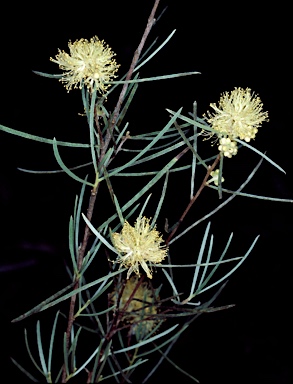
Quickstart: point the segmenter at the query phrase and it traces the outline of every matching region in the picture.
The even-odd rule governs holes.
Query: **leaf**
[[[148,78],[144,78],[140,79],[123,81],[118,81],[108,82],[111,84],[124,84],[137,83],[151,81],[158,80],[162,80],[180,77],[192,75],[196,74],[200,74],[200,72],[194,71],[190,72],[188,72],[173,74],[168,75],[156,76]],[[104,83],[107,84],[107,82]]]
[[[175,34],[176,30],[175,28],[171,33],[157,49],[148,56],[145,60],[135,67],[134,72],[135,72],[144,65],[158,53],[168,42],[173,36]]]
[[[45,375],[47,378],[48,370],[45,361],[45,359],[43,351],[41,336],[40,326],[40,322],[38,319],[36,331],[37,333],[37,342],[39,355],[42,368]]]
[[[67,167],[66,167],[61,158],[58,150],[57,143],[56,139],[54,137],[53,142],[53,148],[55,157],[57,161],[60,166],[69,176],[75,180],[88,185],[92,187],[95,185],[85,180],[80,178],[76,175]]]
[[[140,341],[140,342],[127,347],[121,349],[114,352],[114,354],[116,354],[132,350],[138,348],[142,347],[142,346],[150,343],[166,335],[174,330],[178,325],[179,324],[175,324],[175,325],[160,333],[146,340]]]
[[[37,75],[44,77],[59,79],[63,77],[63,74],[51,74],[45,73],[38,71],[33,71],[35,70],[31,71]]]
[[[51,367],[52,357],[53,347],[55,336],[56,328],[57,324],[58,316],[60,312],[61,311],[57,311],[53,325],[50,341],[49,351],[48,360],[48,372],[51,372]]]
[[[56,298],[66,291],[73,287],[75,283],[74,282],[69,285],[56,293],[24,314],[12,320],[13,323],[22,320],[27,317],[35,313],[40,312],[57,304],[67,299],[76,294],[96,285],[104,281],[109,279],[114,276],[121,273],[127,269],[122,267],[120,270],[110,273],[105,276],[83,286],[57,299]]]
[[[4,126],[0,124],[0,130],[21,137],[32,140],[49,144],[53,144],[54,140],[44,138],[39,136],[33,135]],[[88,144],[75,143],[59,141],[56,141],[57,144],[61,146],[73,147],[84,148],[90,148],[90,145]]]
[[[267,156],[263,153],[258,150],[244,141],[243,141],[239,139],[236,139],[234,140],[240,143],[244,146],[250,149],[261,156],[263,158],[273,165],[275,167],[281,171],[286,174],[286,172],[277,164]]]
[[[210,228],[211,223],[209,222],[207,226],[203,237],[201,246],[199,254],[197,260],[197,264],[199,264],[200,265],[203,255],[206,244],[207,239]],[[190,291],[189,298],[191,298],[194,292],[197,279],[200,267],[201,266],[196,266],[194,273],[193,279]]]
[[[118,252],[115,247],[112,246],[99,232],[95,229],[91,223],[83,213],[82,212],[82,216],[85,221],[87,225],[91,230],[99,239],[104,245],[111,250],[117,254],[118,254]]]
[[[211,216],[226,205],[233,199],[236,197],[237,193],[241,191],[249,182],[255,174],[260,166],[263,160],[262,158],[247,178],[244,183],[241,184],[241,185],[236,192],[236,193],[231,196],[223,202],[217,207],[213,210],[195,222],[178,235],[172,239],[169,243],[170,246],[171,244],[197,225]]]
[[[33,376],[18,363],[12,358],[11,357],[12,362],[27,376],[28,376],[29,379],[34,382],[39,382],[39,380],[38,380]]]

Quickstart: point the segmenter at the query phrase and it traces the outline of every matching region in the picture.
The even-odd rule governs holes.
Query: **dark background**
[[[198,114],[202,115],[208,108],[210,102],[217,102],[221,93],[237,87],[250,88],[259,94],[271,119],[260,129],[254,144],[287,171],[286,176],[265,162],[245,191],[261,195],[293,199],[291,161],[291,78],[288,66],[292,64],[289,49],[289,10],[280,3],[262,8],[247,3],[230,6],[166,0],[161,2],[159,12],[168,4],[168,9],[150,35],[148,44],[157,36],[159,44],[176,28],[176,33],[168,44],[141,72],[142,77],[197,70],[202,74],[162,82],[141,84],[128,116],[131,132],[160,129],[168,120],[167,108],[176,110],[182,107],[186,115],[191,110],[194,99],[198,102]],[[292,207],[290,203],[267,202],[239,197],[225,210],[212,217],[212,232],[215,236],[215,259],[233,230],[235,237],[230,257],[243,254],[259,233],[261,237],[249,258],[233,276],[217,301],[216,305],[237,304],[233,309],[201,316],[181,338],[171,355],[178,365],[199,379],[201,383],[292,383],[292,316],[290,311],[292,284],[291,269]],[[58,48],[67,50],[68,41],[97,35],[112,47],[121,66],[119,74],[126,72],[145,27],[153,2],[147,1],[134,6],[130,0],[113,5],[111,1],[76,5],[61,2],[57,8],[37,5],[3,5],[1,31],[1,124],[29,133],[60,140],[86,142],[87,136],[82,118],[75,112],[82,112],[79,90],[68,93],[59,82],[34,75],[32,69],[57,74],[58,67],[49,61],[49,57],[55,56]],[[0,310],[2,338],[1,361],[2,374],[12,379],[25,379],[9,361],[11,355],[30,370],[31,364],[24,357],[23,327],[28,327],[33,345],[36,318],[12,326],[9,321],[69,283],[63,262],[68,259],[67,233],[69,217],[73,211],[74,199],[81,186],[64,175],[38,176],[20,172],[16,167],[43,170],[59,168],[49,145],[32,142],[1,132],[1,168],[0,179],[1,209]],[[244,149],[240,154],[225,163],[226,186],[237,188],[257,163],[258,157]],[[205,221],[190,235],[176,245],[174,255],[194,261],[206,225]],[[173,199],[188,198],[189,184],[187,175],[186,183],[170,179],[171,195],[164,208],[171,222],[177,219],[182,210]],[[186,218],[186,227],[217,203],[214,192],[208,191]],[[171,377],[173,381],[192,382],[165,362],[150,382],[156,383]],[[84,152],[64,149],[62,153],[67,165],[73,166],[88,160]],[[132,181],[127,181],[126,189],[118,190],[122,201],[134,193]],[[41,314],[42,324],[52,324],[51,314]],[[109,110],[114,101],[108,100]],[[155,205],[156,189],[152,200]],[[163,216],[158,225],[163,225]]]

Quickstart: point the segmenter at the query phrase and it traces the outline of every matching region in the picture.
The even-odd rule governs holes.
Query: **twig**
[[[125,83],[122,88],[119,98],[113,113],[109,120],[109,125],[106,133],[104,142],[101,140],[101,151],[100,160],[104,157],[111,139],[113,130],[116,123],[127,88],[127,83]],[[160,0],[155,0],[155,2],[151,12],[143,35],[140,44],[135,52],[127,75],[125,80],[130,80],[138,60],[140,56],[146,40],[155,21],[154,17]],[[82,243],[79,252],[77,263],[77,272],[75,276],[75,283],[73,289],[74,290],[78,288],[80,276],[79,275],[82,265],[90,234],[90,229],[86,224]],[[67,327],[66,332],[66,348],[69,352],[70,335],[74,320],[74,313],[77,294],[71,296]],[[87,214],[88,221],[91,221],[96,200],[98,188],[99,185],[96,179],[95,187],[92,189]],[[66,369],[64,363],[62,375],[62,383],[66,383],[67,379]]]
[[[155,14],[160,1],[161,0],[155,0],[155,2],[151,12],[144,32],[139,45],[135,52],[128,72],[125,81],[130,80],[134,70],[138,61],[147,38],[150,32],[152,27],[155,23]],[[111,134],[117,121],[118,117],[124,98],[125,94],[127,90],[128,84],[124,83],[117,103],[115,107],[114,111],[110,119],[109,127],[108,128],[105,139],[105,145],[102,151],[102,156],[106,151],[108,147],[111,138]]]
[[[179,220],[166,241],[166,245],[168,245],[170,241],[176,232],[179,226],[182,222],[192,206],[199,196],[202,191],[206,185],[207,180],[210,175],[210,174],[214,169],[218,163],[220,159],[220,154],[219,154],[212,165],[208,167],[206,174],[197,192],[190,201]]]
[[[77,263],[77,272],[75,275],[75,283],[73,289],[74,291],[78,288],[80,276],[79,277],[79,272],[81,269],[89,237],[91,232],[88,226],[86,224],[85,228],[83,240],[79,251]],[[69,345],[72,326],[75,319],[74,314],[76,300],[77,294],[71,296],[67,327],[66,332],[66,344],[67,352],[69,349]],[[95,204],[99,184],[98,184],[92,189],[87,212],[87,217],[89,221],[91,221]],[[65,363],[63,367],[62,378],[62,383],[66,383],[66,379],[67,373],[66,375]]]

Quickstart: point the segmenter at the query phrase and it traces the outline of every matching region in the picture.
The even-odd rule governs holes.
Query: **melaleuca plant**
[[[84,123],[88,126],[88,143],[72,143],[36,136],[0,125],[1,130],[28,139],[51,145],[56,159],[65,177],[72,177],[81,187],[76,198],[69,224],[69,254],[71,264],[68,268],[68,285],[12,321],[17,322],[45,310],[56,311],[55,319],[50,330],[49,346],[44,344],[39,319],[36,324],[37,355],[31,351],[28,340],[30,336],[25,330],[25,343],[34,368],[25,367],[18,361],[12,360],[32,381],[67,382],[76,379],[80,382],[107,382],[129,383],[134,372],[141,369],[146,372],[143,383],[148,381],[165,358],[178,369],[178,367],[167,355],[183,332],[203,313],[225,309],[231,306],[212,307],[213,302],[222,290],[228,277],[245,261],[259,238],[250,239],[245,254],[229,256],[232,233],[220,254],[213,255],[214,237],[211,232],[211,221],[207,223],[199,249],[193,251],[196,255],[192,264],[188,264],[181,254],[179,259],[173,251],[173,245],[202,222],[227,205],[231,200],[240,195],[275,200],[282,200],[248,194],[242,192],[264,160],[284,172],[278,165],[251,145],[263,123],[268,121],[268,112],[264,111],[260,98],[250,89],[236,88],[223,93],[218,104],[211,103],[212,110],[200,118],[197,114],[197,103],[191,100],[191,112],[185,115],[180,107],[175,111],[168,109],[169,119],[165,126],[155,126],[154,131],[138,134],[131,127],[131,115],[128,110],[140,83],[148,81],[171,81],[171,78],[199,74],[195,71],[141,79],[139,72],[155,54],[159,54],[174,32],[157,48],[155,42],[145,49],[146,40],[154,24],[159,0],[156,0],[144,32],[127,74],[120,76],[122,70],[111,48],[96,35],[89,40],[84,38],[68,44],[69,51],[60,50],[51,61],[59,66],[62,73],[53,75],[35,72],[39,75],[60,80],[68,91],[81,92]],[[182,202],[186,207],[175,222],[159,227],[157,223],[168,192],[169,174],[188,177],[190,188],[190,199]],[[260,161],[237,190],[223,189],[223,183],[229,182],[229,175],[224,177],[224,162],[232,160],[243,147],[260,155]],[[214,189],[218,205],[191,225],[184,227],[184,219],[200,195],[208,188]],[[82,179],[73,168],[66,167],[66,161],[61,157],[60,148],[66,146],[78,151],[81,147],[90,153],[91,162],[84,165],[86,173]],[[128,202],[121,204],[119,196],[126,180],[144,177],[145,184],[138,192],[128,189]],[[192,271],[188,292],[179,290],[178,274],[187,268]],[[106,204],[98,195],[101,190],[106,190],[111,199],[106,220],[94,215]],[[151,214],[146,213],[152,190],[161,180],[162,184],[160,195]],[[57,351],[56,341],[61,316],[66,319],[61,351]],[[200,143],[209,139],[215,150],[213,156],[206,158],[205,153],[199,153]],[[112,112],[107,110],[107,102],[118,87],[120,93]],[[81,340],[95,340],[95,346],[87,350]],[[232,266],[219,277],[218,273],[223,262]],[[161,168],[144,170],[155,159]],[[119,155],[126,151],[132,156],[126,161]],[[191,381],[198,381],[187,372],[180,370]],[[57,308],[66,302],[67,314]],[[88,281],[89,271],[94,271],[95,279]],[[88,201],[86,215],[82,210],[83,204]],[[100,265],[106,266],[107,273],[101,273]],[[204,170],[204,177],[200,178],[199,169]],[[183,166],[180,161],[190,155]],[[223,194],[227,194],[229,198],[223,199]],[[113,179],[118,180],[113,188]]]

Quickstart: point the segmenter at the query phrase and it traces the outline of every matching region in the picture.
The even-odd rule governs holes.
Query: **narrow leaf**
[[[15,360],[11,357],[12,362],[32,381],[35,382],[39,382],[39,380],[38,380],[26,370]]]
[[[39,136],[33,135],[20,131],[4,126],[0,124],[0,130],[23,138],[32,140],[49,144],[53,144],[54,140],[50,139],[47,139]],[[69,142],[57,141],[57,144],[61,146],[73,147],[84,148],[89,148],[90,146],[89,144],[73,143]]]
[[[246,142],[239,139],[235,139],[236,141],[240,143],[244,146],[247,147],[258,154],[263,158],[273,165],[275,167],[281,171],[286,174],[286,172],[277,164],[273,161],[267,156],[263,153],[258,150],[250,145]]]
[[[41,337],[40,325],[40,321],[38,321],[37,324],[37,329],[36,327],[37,333],[37,341],[38,349],[41,365],[43,369],[43,371],[46,377],[47,377],[48,371],[45,361],[45,357],[44,356],[42,344]]]
[[[190,72],[187,72],[174,74],[158,76],[147,78],[138,79],[134,80],[118,81],[109,82],[109,84],[125,84],[145,82],[149,81],[160,80],[170,79],[173,78],[187,76],[189,75],[200,74],[200,72],[194,71]],[[107,84],[106,81],[105,84]]]
[[[49,350],[48,359],[48,372],[51,372],[51,367],[52,357],[53,347],[55,336],[56,328],[57,324],[58,316],[60,312],[59,310],[56,314],[51,334]]]
[[[55,157],[57,161],[60,166],[69,176],[75,180],[88,185],[92,187],[94,187],[94,184],[90,183],[85,180],[80,178],[76,175],[67,167],[66,167],[61,158],[58,150],[57,143],[56,139],[54,137],[53,142],[53,149]]]

